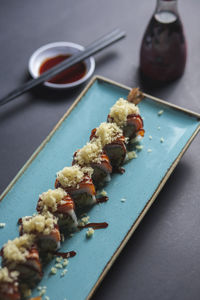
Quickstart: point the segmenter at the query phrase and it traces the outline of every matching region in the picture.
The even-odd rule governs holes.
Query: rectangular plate
[[[69,263],[67,275],[61,277],[62,270],[58,270],[56,276],[49,275],[51,267],[55,264],[55,259],[46,267],[41,286],[47,286],[47,294],[52,299],[62,300],[66,298],[72,300],[89,299],[136,228],[153,202],[185,151],[200,129],[200,116],[196,114],[147,95],[139,105],[141,114],[144,118],[145,137],[141,142],[144,146],[143,150],[137,153],[138,157],[132,160],[125,165],[126,172],[122,175],[116,174],[112,176],[111,182],[107,185],[106,190],[109,196],[109,201],[100,205],[96,205],[88,212],[91,222],[101,222],[105,221],[109,223],[109,227],[104,230],[97,230],[91,239],[87,239],[85,235],[86,229],[76,234],[62,244],[62,251],[76,250],[77,254]],[[121,85],[101,77],[94,77],[75,102],[42,144],[36,151],[4,192],[0,199],[4,199],[0,205],[0,222],[6,222],[5,228],[1,229],[0,242],[1,247],[8,240],[18,236],[17,219],[23,216],[34,214],[39,194],[53,187],[57,172],[65,166],[70,166],[73,152],[81,147],[88,141],[91,130],[106,120],[110,108],[120,96],[126,98],[130,88]],[[159,110],[165,110],[162,115],[158,116]],[[121,198],[126,198],[125,203],[120,202]],[[37,288],[32,295],[38,295]],[[164,137],[164,142],[159,141]],[[149,135],[153,136],[151,141]],[[148,152],[149,148],[153,152]]]

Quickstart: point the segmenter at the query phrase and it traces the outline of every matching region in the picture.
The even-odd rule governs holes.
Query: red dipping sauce
[[[57,84],[65,84],[74,82],[79,80],[84,77],[87,71],[87,68],[85,63],[84,62],[80,62],[71,67],[66,70],[63,71],[49,80],[47,81],[49,82]],[[71,56],[72,55],[67,54],[65,55],[60,55],[46,59],[41,65],[39,69],[39,75],[50,69],[56,65],[60,63]]]

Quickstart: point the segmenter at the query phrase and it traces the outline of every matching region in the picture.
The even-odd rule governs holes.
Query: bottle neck
[[[165,12],[170,12],[176,15],[178,15],[177,0],[157,0],[157,7],[156,5],[155,15],[156,13]]]

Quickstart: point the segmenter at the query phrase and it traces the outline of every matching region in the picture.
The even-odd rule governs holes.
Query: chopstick
[[[0,106],[1,106],[16,98],[26,92],[40,84],[41,84],[50,79],[64,70],[100,51],[112,44],[125,37],[125,32],[120,30],[121,29],[116,29],[101,37],[86,47],[84,51],[78,53],[78,54],[74,55],[60,63],[55,66],[38,77],[38,78],[30,80],[14,90],[2,98],[0,100]]]

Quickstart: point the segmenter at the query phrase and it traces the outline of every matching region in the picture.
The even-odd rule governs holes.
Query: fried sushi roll
[[[93,184],[97,187],[103,186],[106,182],[110,181],[110,175],[112,172],[112,167],[110,163],[110,161],[107,155],[102,149],[101,143],[97,140],[96,141],[91,143],[87,143],[84,147],[75,152],[73,160],[73,164],[77,164],[82,167],[89,167],[93,169],[92,178]]]
[[[50,212],[43,212],[43,214],[37,214],[33,216],[27,216],[20,219],[20,223],[21,223],[19,228],[20,232],[20,235],[26,234],[30,234],[34,236],[35,243],[36,243],[40,252],[48,252],[52,253],[58,249],[60,248],[60,242],[61,238],[59,228],[57,222],[57,218],[53,216]]]
[[[60,229],[62,230],[72,231],[77,228],[78,222],[77,223],[77,218],[75,212],[75,205],[73,200],[69,194],[65,190],[61,188],[56,188],[58,189],[51,190],[51,189],[44,193],[40,195],[39,200],[37,206],[37,211],[41,213],[44,212],[50,212],[55,216],[58,218],[58,224]]]
[[[114,169],[116,169],[120,167],[123,163],[126,157],[126,140],[121,129],[114,123],[107,123],[103,122],[99,127],[92,130],[90,138],[91,142],[95,142],[99,140],[102,146],[102,148],[105,152],[108,157],[113,168]]]
[[[21,298],[19,288],[18,278],[19,276],[19,272],[15,271],[10,271],[5,267],[0,269],[0,300],[20,300]]]
[[[144,136],[143,121],[140,115],[139,109],[135,104],[128,101],[122,98],[120,98],[111,108],[107,120],[110,123],[115,123],[122,129],[124,137],[128,138],[129,142],[130,142],[136,137],[139,135],[143,137]]]
[[[34,242],[34,236],[26,234],[22,236],[13,240],[9,240],[3,247],[1,251],[2,261],[2,266],[7,267],[9,271],[19,271],[19,281],[24,283],[30,287],[34,287],[42,278],[43,273],[42,272],[42,266],[40,261],[39,254],[37,247]]]
[[[55,183],[55,187],[64,189],[71,196],[74,201],[77,208],[84,207],[90,205],[92,205],[96,203],[96,191],[93,182],[91,178],[91,175],[93,171],[91,168],[82,168],[78,165],[74,165],[70,167],[65,167],[64,169],[57,173],[57,178]]]

